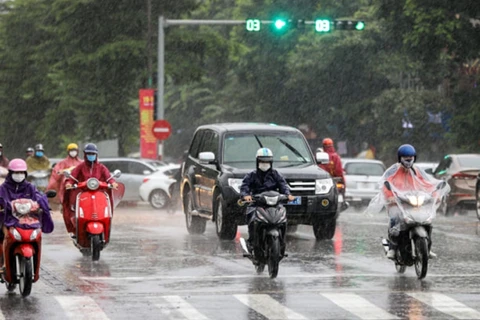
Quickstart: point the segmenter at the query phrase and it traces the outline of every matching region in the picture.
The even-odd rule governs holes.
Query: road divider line
[[[171,308],[173,308],[170,313],[170,315],[175,316],[171,313],[179,313],[183,315],[186,319],[193,320],[209,320],[209,318],[204,315],[183,299],[179,296],[162,296],[162,298],[169,303]],[[166,314],[164,305],[158,304],[156,303],[155,305],[162,310],[162,313]]]
[[[353,314],[361,319],[379,320],[388,319],[399,319],[398,317],[378,307],[364,298],[359,296],[355,294],[347,293],[322,293],[321,295],[334,303],[343,309]]]
[[[96,320],[107,320],[109,319],[106,315],[98,305],[92,298],[85,296],[55,296],[55,298],[59,303],[67,315],[67,319],[79,320],[83,319]]]
[[[454,317],[458,319],[480,319],[480,312],[477,311],[459,302],[454,299],[440,293],[422,292],[415,293],[411,293],[406,293],[410,296],[438,310],[443,313],[447,314]]]
[[[294,319],[303,320],[307,318],[302,315],[295,312],[290,309],[283,306],[279,302],[272,298],[268,295],[264,294],[239,294],[233,296],[247,306],[266,317],[268,319]]]

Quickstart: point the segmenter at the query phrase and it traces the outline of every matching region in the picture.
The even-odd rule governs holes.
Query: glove
[[[293,195],[289,194],[288,196],[288,200],[291,201],[295,200],[295,197]]]

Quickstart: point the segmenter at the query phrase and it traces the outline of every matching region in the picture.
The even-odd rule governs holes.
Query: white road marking
[[[244,275],[235,275],[197,276],[170,276],[134,277],[79,277],[80,279],[88,281],[130,281],[153,280],[195,280],[195,279],[202,280],[229,279],[245,279],[256,278],[260,277],[252,272],[252,274]],[[338,274],[311,274],[283,275],[280,277],[285,279],[294,278],[303,278],[308,279],[340,277],[363,277],[386,278],[391,278],[398,277],[398,275],[394,273],[376,274]],[[480,277],[480,273],[478,274],[429,274],[428,278],[453,278],[476,277]],[[266,275],[262,277],[269,278]]]
[[[160,304],[155,303],[157,307],[161,309],[163,314],[168,315],[170,319],[179,319],[175,315],[175,313],[179,313],[185,317],[185,319],[194,320],[207,320],[209,319],[197,310],[191,305],[182,298],[178,296],[162,296],[162,299],[166,300],[174,310],[170,312],[165,312],[165,306]]]
[[[440,293],[422,292],[415,293],[411,293],[406,293],[410,296],[444,313],[454,317],[458,319],[480,319],[480,312],[477,311],[459,302],[454,299]]]
[[[239,294],[233,296],[247,306],[269,319],[301,319],[299,320],[307,319],[302,315],[295,312],[283,306],[278,302],[276,300],[265,294]]]
[[[373,304],[367,300],[355,294],[347,293],[322,293],[321,295],[330,300],[337,305],[358,317],[362,319],[400,319],[394,315],[387,312]]]
[[[109,319],[106,315],[98,305],[92,298],[85,296],[55,296],[55,298],[59,303],[67,315],[67,319],[78,319],[107,320]]]

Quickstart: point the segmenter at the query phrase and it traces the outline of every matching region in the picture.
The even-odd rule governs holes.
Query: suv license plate
[[[293,201],[290,201],[286,204],[291,205],[301,205],[301,197],[297,196]]]

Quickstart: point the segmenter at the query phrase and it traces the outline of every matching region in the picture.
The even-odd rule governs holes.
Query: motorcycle
[[[448,192],[445,182],[440,182],[432,193],[420,190],[415,190],[403,191],[397,190],[387,181],[384,182],[385,187],[393,193],[396,204],[399,210],[399,233],[396,253],[394,261],[396,269],[398,273],[404,273],[407,266],[414,265],[418,280],[425,278],[428,270],[429,254],[432,242],[431,239],[432,223],[436,215],[436,211],[440,203],[440,200],[445,191]],[[389,240],[384,238],[382,242],[386,255],[389,249]]]
[[[282,204],[288,202],[288,197],[275,191],[267,191],[260,194],[251,196],[253,201],[249,204],[256,207],[253,219],[254,229],[254,238],[252,252],[248,250],[246,242],[244,238],[240,239],[241,246],[245,252],[243,256],[249,258],[255,266],[257,273],[260,274],[264,271],[265,265],[267,265],[270,278],[277,278],[279,267],[279,263],[283,258],[288,256],[285,252],[285,238],[287,225],[286,210]],[[238,203],[241,207],[247,203],[239,199]]]
[[[18,226],[14,227],[9,227],[4,239],[6,242],[4,253],[4,259],[5,269],[0,278],[0,282],[5,283],[8,291],[13,293],[18,283],[21,295],[26,298],[31,292],[32,284],[39,279],[42,239],[42,232],[41,228],[28,228],[29,225],[40,223],[41,219],[42,210],[37,202],[30,199],[22,199],[11,200],[8,210],[12,209],[12,216],[19,220]],[[55,197],[56,191],[47,191],[46,194],[49,198]]]
[[[28,172],[27,180],[31,183],[36,186],[36,187],[41,193],[45,193],[47,188],[51,172],[51,170],[37,170],[29,173]]]
[[[118,188],[114,189],[108,181],[113,178],[118,178],[121,174],[120,170],[115,170],[114,174],[105,182],[100,181],[95,178],[89,178],[88,180],[80,182],[73,177],[68,170],[64,172],[65,176],[77,182],[71,188],[66,189],[62,206],[63,213],[69,211],[75,214],[70,215],[71,219],[71,223],[75,226],[75,233],[72,237],[73,244],[86,256],[91,255],[93,261],[98,261],[100,257],[100,252],[109,244],[111,229],[111,223],[114,209],[122,199],[125,189],[124,184],[118,183]]]
[[[345,183],[342,178],[335,177],[333,179],[337,188],[338,192],[338,208],[339,212],[343,212],[349,208],[349,203],[345,200],[345,196],[346,188]]]

